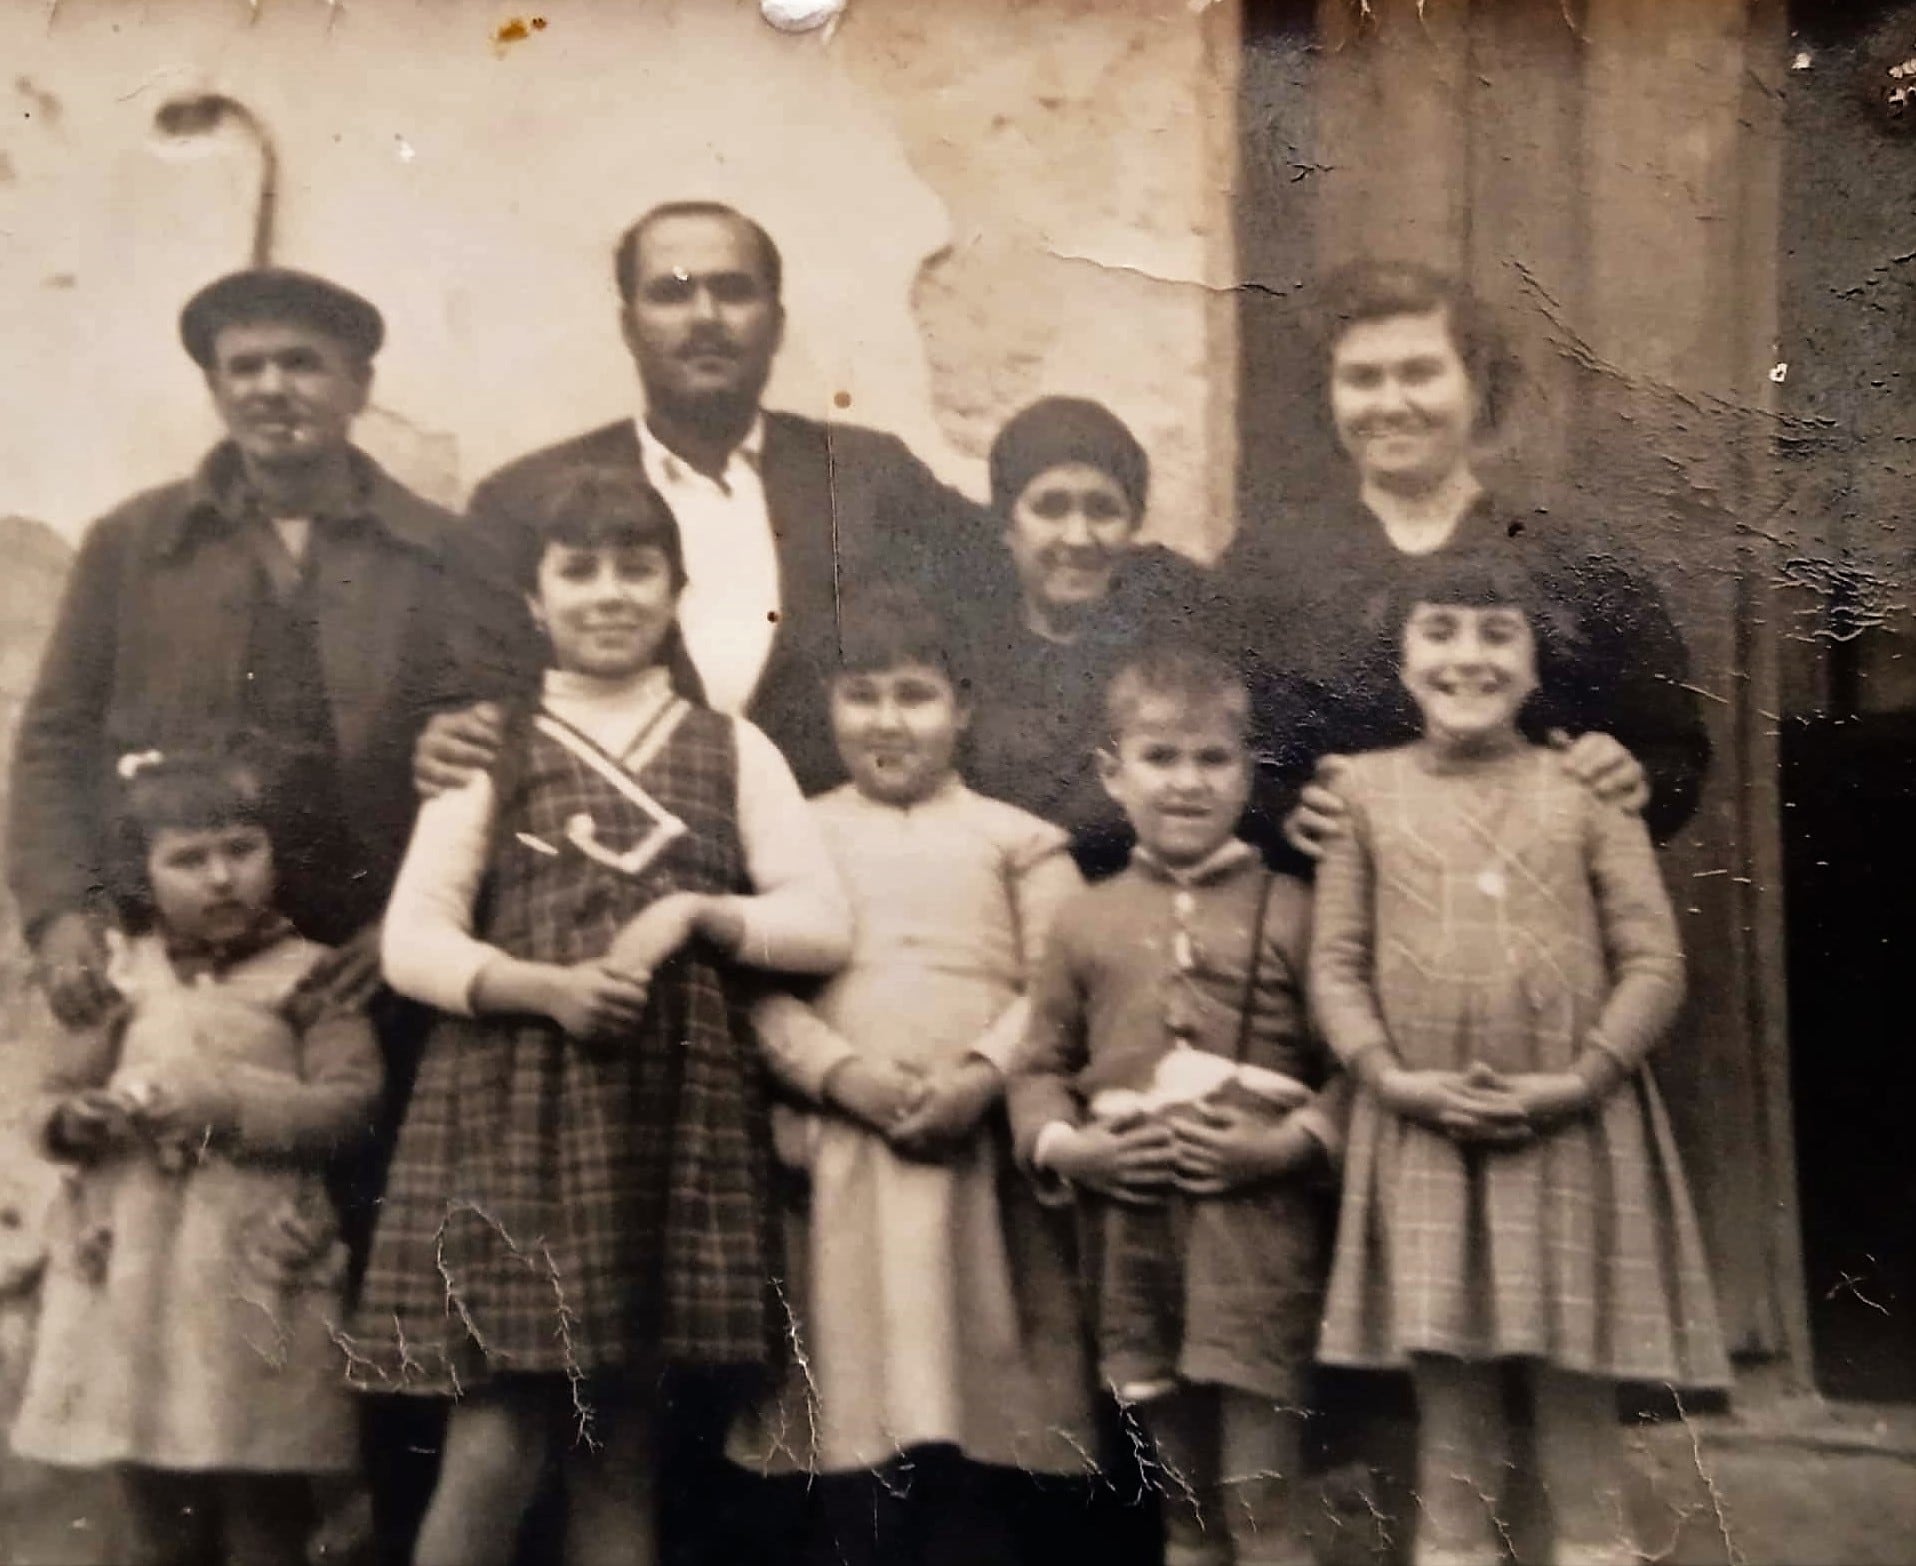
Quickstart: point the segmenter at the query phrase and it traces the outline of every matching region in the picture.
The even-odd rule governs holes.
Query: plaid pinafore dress
[[[429,1042],[392,1165],[355,1325],[357,1377],[367,1389],[444,1395],[504,1373],[648,1373],[665,1364],[758,1366],[773,1358],[778,1241],[767,1195],[771,1161],[768,1105],[757,1050],[721,959],[694,943],[656,971],[642,1023],[631,1038],[580,1044],[543,1018],[442,1018]],[[522,960],[570,964],[602,956],[623,924],[668,892],[735,893],[749,889],[736,815],[737,750],[729,719],[676,699],[628,754],[641,757],[633,771],[547,711],[532,716],[495,776],[499,799],[488,882],[475,925],[483,940]]]

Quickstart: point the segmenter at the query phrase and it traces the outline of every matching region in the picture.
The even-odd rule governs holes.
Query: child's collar
[[[1219,878],[1257,856],[1257,850],[1244,840],[1232,837],[1196,864],[1181,867],[1169,865],[1150,849],[1140,843],[1132,849],[1132,860],[1157,877],[1182,887],[1201,885]]]
[[[184,982],[191,982],[205,975],[221,976],[240,963],[297,934],[291,922],[277,912],[270,912],[252,931],[238,941],[215,948],[202,943],[177,940],[165,931],[161,932],[162,945],[176,975]]]

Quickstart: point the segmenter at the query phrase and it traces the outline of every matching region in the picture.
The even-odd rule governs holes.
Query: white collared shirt
[[[747,707],[767,666],[782,607],[779,563],[760,469],[764,434],[762,416],[756,420],[716,481],[671,452],[648,428],[642,413],[634,420],[647,479],[671,507],[680,531],[688,584],[680,600],[679,623],[687,652],[703,684],[708,705],[721,712],[737,716]]]

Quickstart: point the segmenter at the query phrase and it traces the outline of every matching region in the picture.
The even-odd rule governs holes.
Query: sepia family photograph
[[[1905,525],[1916,465],[1916,0],[549,0],[0,0],[0,778],[0,1562],[15,1566],[1898,1566],[1916,1552],[1916,1187],[1903,1016],[1916,862],[1916,641]]]

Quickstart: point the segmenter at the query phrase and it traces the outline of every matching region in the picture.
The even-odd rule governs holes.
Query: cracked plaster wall
[[[283,165],[278,257],[359,287],[386,310],[392,328],[363,442],[428,494],[454,501],[487,469],[534,444],[629,411],[633,377],[616,334],[608,250],[623,224],[653,202],[696,193],[730,199],[761,218],[786,249],[790,333],[768,401],[897,430],[950,480],[981,494],[985,446],[1003,416],[1048,390],[1103,395],[1144,434],[1161,475],[1153,531],[1201,552],[1224,541],[1231,460],[1229,297],[1187,284],[1228,281],[1234,6],[1189,7],[1180,0],[960,0],[935,7],[857,0],[831,36],[776,34],[748,0],[556,0],[516,42],[498,41],[510,9],[418,0],[200,0],[158,8],[92,0],[0,0],[10,45],[0,95],[0,318],[10,369],[0,380],[0,511],[44,519],[67,537],[130,491],[177,475],[215,433],[201,387],[173,338],[176,308],[192,288],[246,256],[254,179],[251,151],[230,132],[191,150],[159,144],[153,111],[172,94],[211,89],[239,98],[273,129]]]
[[[216,91],[240,100],[272,129],[281,159],[277,260],[334,276],[380,304],[390,328],[361,442],[406,481],[447,504],[513,454],[633,410],[634,379],[617,334],[609,252],[622,226],[652,203],[691,195],[728,199],[763,220],[785,250],[789,328],[768,402],[895,430],[948,479],[982,496],[985,448],[1006,415],[1048,391],[1100,395],[1139,430],[1157,469],[1151,531],[1202,554],[1226,539],[1233,464],[1234,309],[1228,284],[1236,7],[1169,0],[855,0],[832,36],[775,34],[748,0],[554,0],[510,43],[495,38],[511,11],[443,0],[181,0],[0,0],[7,50],[0,78],[0,547],[12,570],[0,602],[0,774],[63,568],[63,551],[108,506],[184,473],[218,433],[200,379],[175,339],[177,309],[193,289],[247,257],[257,176],[252,151],[230,132],[192,148],[160,143],[153,112],[175,94]],[[0,1465],[0,1556],[32,1555],[40,1528],[86,1554],[61,1505],[18,1465]],[[41,1037],[10,920],[0,918],[0,1035]],[[32,1210],[45,1172],[0,1123],[0,1209]],[[0,1047],[0,1104],[20,1103],[38,1052]],[[0,1300],[0,1416],[23,1315]],[[31,1232],[0,1228],[0,1285],[11,1275]]]

